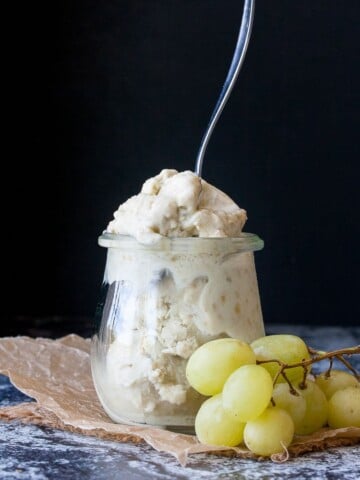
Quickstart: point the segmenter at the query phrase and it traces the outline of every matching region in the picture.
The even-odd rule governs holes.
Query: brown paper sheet
[[[99,402],[93,385],[90,367],[90,341],[76,335],[69,335],[57,340],[23,337],[9,337],[0,339],[0,373],[7,375],[14,386],[27,395],[34,398],[37,402],[23,403],[9,407],[0,408],[0,420],[17,420],[122,442],[146,442],[155,449],[174,455],[182,465],[186,464],[188,455],[201,452],[215,454],[239,456],[243,458],[259,458],[245,448],[214,447],[200,444],[195,436],[176,433],[154,427],[130,426],[115,423],[107,416]],[[309,436],[297,437],[286,452],[272,457],[272,461],[279,462],[285,461],[291,456],[297,456],[304,453],[342,445],[352,445],[360,442],[360,428],[351,427],[336,430],[324,429]]]

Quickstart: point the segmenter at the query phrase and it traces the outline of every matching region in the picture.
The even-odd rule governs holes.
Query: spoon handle
[[[226,78],[218,100],[213,111],[211,118],[201,142],[196,161],[195,172],[201,178],[203,160],[208,143],[215,126],[229,97],[238,75],[244,60],[250,37],[253,21],[255,5],[255,0],[245,0],[244,5],[242,19],[239,33],[232,61]]]

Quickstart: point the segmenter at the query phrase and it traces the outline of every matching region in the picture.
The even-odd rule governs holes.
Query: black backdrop
[[[12,259],[6,278],[9,289],[3,302],[7,315],[5,323],[15,326],[25,317],[70,316],[92,317],[103,273],[106,252],[97,245],[97,238],[120,203],[138,191],[144,180],[164,168],[193,169],[200,140],[226,75],[237,37],[242,11],[241,0],[82,0],[26,4],[16,13],[9,42],[12,54],[8,71],[15,134],[7,178],[13,194],[3,205],[8,215],[5,256]],[[256,233],[265,240],[265,249],[255,255],[265,321],[290,323],[359,324],[359,138],[358,127],[359,99],[359,46],[358,31],[360,8],[358,0],[271,1],[257,0],[253,32],[243,69],[208,147],[203,170],[204,178],[226,192],[249,213],[246,230]]]

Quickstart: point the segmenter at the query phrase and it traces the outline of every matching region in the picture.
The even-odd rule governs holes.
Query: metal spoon
[[[239,34],[232,61],[226,78],[218,100],[213,111],[211,118],[201,142],[196,161],[195,169],[195,173],[201,177],[203,160],[210,137],[233,88],[244,60],[249,41],[252,28],[255,5],[255,0],[245,0],[244,5],[242,19]]]

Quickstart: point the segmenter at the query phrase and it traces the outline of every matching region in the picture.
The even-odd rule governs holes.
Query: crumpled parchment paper
[[[0,339],[0,373],[8,376],[15,387],[36,401],[0,408],[0,420],[17,420],[123,442],[146,442],[155,449],[174,455],[182,465],[186,464],[188,455],[202,452],[215,454],[239,456],[243,458],[259,458],[244,447],[214,447],[200,444],[195,436],[176,433],[158,428],[146,426],[131,426],[114,423],[104,411],[97,397],[93,384],[90,367],[90,340],[72,334],[56,340],[24,337],[6,337]],[[337,446],[360,443],[360,428],[350,427],[335,430],[326,428],[312,435],[296,437],[291,445],[283,453],[271,456],[274,462],[285,462],[289,457]]]

